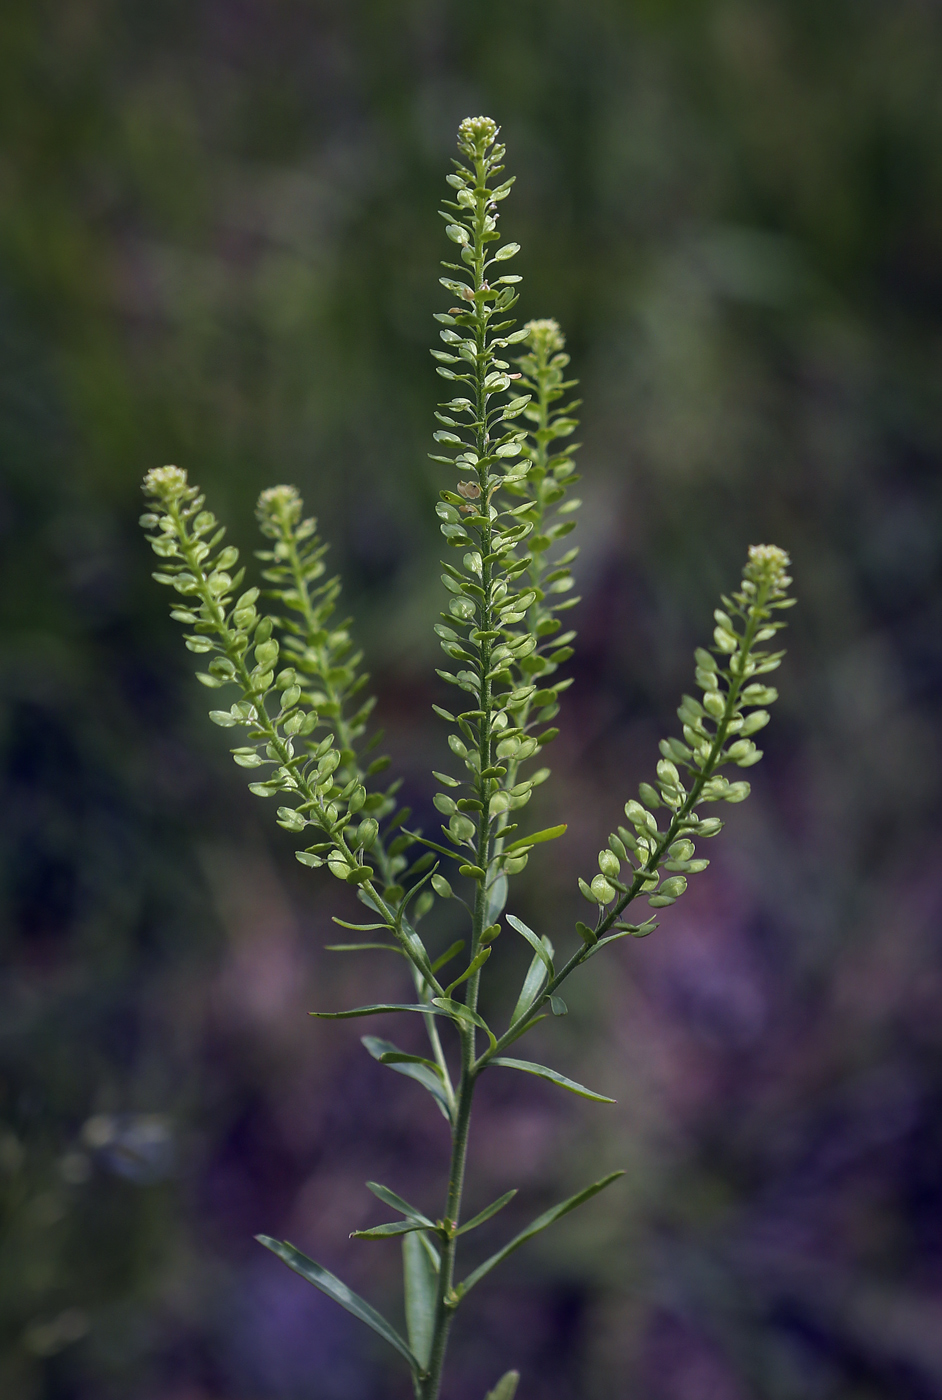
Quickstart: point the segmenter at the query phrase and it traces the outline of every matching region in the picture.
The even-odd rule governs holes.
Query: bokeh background
[[[380,715],[411,801],[431,822],[429,766],[442,766],[443,732],[434,717],[438,468],[426,460],[439,382],[429,358],[444,242],[436,210],[459,119],[483,110],[502,122],[517,190],[504,208],[504,232],[522,243],[523,315],[559,318],[585,395],[578,653],[538,819],[570,821],[567,839],[529,867],[516,908],[563,945],[579,908],[575,884],[655,759],[720,590],[734,584],[748,542],[773,541],[791,549],[799,594],[764,762],[693,887],[652,936],[594,961],[533,1053],[618,1099],[615,1108],[584,1104],[522,1075],[485,1080],[475,1126],[470,1205],[517,1185],[521,1194],[473,1248],[484,1249],[603,1170],[625,1166],[626,1180],[513,1259],[459,1314],[447,1397],[478,1400],[510,1364],[522,1368],[521,1400],[923,1400],[942,1395],[942,817],[938,758],[942,669],[942,9],[925,0],[331,0],[6,0],[0,16],[0,901],[0,1391],[6,1400],[406,1400],[408,1381],[371,1335],[251,1242],[256,1230],[289,1237],[398,1316],[397,1245],[347,1242],[348,1231],[380,1218],[362,1182],[378,1178],[434,1210],[444,1174],[445,1129],[429,1100],[367,1057],[357,1037],[384,1025],[312,1023],[306,1011],[396,990],[396,970],[324,954],[332,915],[357,909],[334,881],[303,870],[213,729],[136,523],[142,472],[170,461],[187,467],[250,551],[254,494],[271,482],[295,481],[321,519],[381,696]],[[523,961],[503,939],[494,963],[509,984]]]

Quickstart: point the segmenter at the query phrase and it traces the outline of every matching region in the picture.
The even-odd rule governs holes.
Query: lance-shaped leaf
[[[259,1234],[256,1239],[283,1260],[292,1269],[362,1321],[398,1351],[406,1360],[415,1374],[422,1376],[423,1366],[405,1341],[386,1319],[368,1303],[350,1290],[342,1281],[288,1243]]]
[[[525,939],[540,957],[545,965],[550,979],[555,975],[553,960],[540,938],[526,925],[517,917],[513,915],[507,915],[507,920]]]
[[[433,1097],[447,1121],[451,1122],[451,1108],[439,1068],[433,1062],[422,1057],[409,1055],[402,1052],[391,1042],[372,1036],[363,1036],[360,1040],[371,1056],[380,1063],[385,1064],[395,1071],[412,1079],[423,1086]]]
[[[547,977],[545,951],[544,949],[533,957],[511,1017],[511,1026],[524,1017],[536,1000]]]
[[[592,1091],[552,1069],[537,1063],[512,1058],[494,1057],[488,1063],[517,1069],[538,1076],[582,1097],[596,1102],[613,1103],[617,1100]]]
[[[531,846],[548,842],[557,839],[566,833],[567,824],[561,824],[518,839],[505,848],[504,854],[511,853],[523,846]]]
[[[435,997],[432,1004],[442,1014],[448,1015],[454,1020],[473,1025],[485,1032],[489,1039],[492,1048],[496,1047],[497,1041],[495,1035],[481,1016],[460,1002],[443,997]]]
[[[403,1220],[384,1224],[377,1226],[351,1232],[348,1238],[355,1239],[379,1239],[407,1234],[425,1227],[417,1220]]]
[[[502,1209],[517,1193],[517,1189],[512,1189],[496,1200],[460,1228],[455,1234],[460,1235],[464,1234],[480,1226]]]
[[[597,1194],[623,1175],[624,1171],[616,1171],[542,1214],[523,1231],[471,1273],[457,1288],[458,1296],[462,1297],[497,1265],[518,1248],[557,1220]]]
[[[388,1188],[376,1182],[366,1182],[367,1188],[379,1199],[396,1210],[429,1229],[435,1229],[434,1224],[430,1219]]]
[[[373,1004],[338,1012],[323,1012],[313,1011],[308,1014],[321,1019],[343,1019],[389,1012],[413,1012],[424,1014],[450,1015],[450,1012],[431,1003],[413,1004],[397,1004],[381,1003]]]
[[[428,1367],[433,1339],[437,1300],[438,1274],[433,1255],[426,1246],[427,1237],[423,1234],[409,1232],[402,1241],[405,1308],[409,1344],[424,1369]]]

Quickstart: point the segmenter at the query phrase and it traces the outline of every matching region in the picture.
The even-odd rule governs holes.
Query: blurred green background
[[[472,1159],[472,1207],[515,1184],[523,1189],[482,1247],[602,1170],[626,1165],[627,1180],[508,1263],[458,1320],[449,1400],[478,1400],[508,1365],[522,1367],[522,1400],[924,1400],[942,1395],[942,817],[938,758],[942,678],[942,10],[927,0],[345,0],[7,0],[0,14],[0,901],[0,1395],[10,1400],[405,1400],[407,1382],[355,1323],[251,1243],[255,1231],[287,1236],[394,1311],[398,1249],[346,1240],[371,1214],[368,1176],[437,1209],[446,1148],[436,1111],[359,1048],[359,1029],[311,1023],[306,1010],[393,989],[387,967],[337,966],[321,950],[348,896],[293,862],[291,840],[250,795],[212,726],[136,524],[143,471],[173,461],[187,468],[248,550],[257,490],[291,480],[321,518],[381,695],[380,715],[413,803],[431,824],[429,766],[443,764],[434,700],[438,468],[426,459],[439,384],[429,358],[444,242],[436,210],[459,119],[482,111],[501,122],[517,184],[502,227],[523,245],[521,314],[561,320],[584,391],[580,642],[539,818],[570,820],[568,839],[529,867],[518,910],[562,944],[577,908],[576,885],[640,778],[648,778],[720,589],[731,587],[750,541],[788,547],[800,596],[764,762],[694,886],[653,936],[593,963],[538,1048],[553,1064],[619,1099],[614,1109],[579,1103],[531,1081],[484,1083]],[[508,982],[523,966],[515,949],[497,948]]]

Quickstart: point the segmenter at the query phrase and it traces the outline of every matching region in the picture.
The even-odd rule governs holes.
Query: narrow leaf
[[[451,983],[445,990],[445,997],[450,998],[455,988],[468,979],[481,968],[491,955],[492,948],[488,946],[480,950],[462,974]]]
[[[544,983],[546,977],[545,960],[540,954],[534,954],[511,1018],[511,1026],[520,1020],[527,1012],[536,1000]]]
[[[433,1222],[426,1216],[388,1188],[376,1182],[366,1182],[367,1188],[379,1199],[384,1203],[427,1228],[435,1229]]]
[[[485,927],[495,923],[505,907],[508,895],[508,879],[506,875],[501,875],[493,881],[488,891],[485,918]]]
[[[553,961],[540,938],[526,925],[520,919],[513,915],[507,915],[507,920],[526,940],[540,957],[547,969],[550,979],[555,975],[555,971]]]
[[[364,1230],[351,1231],[349,1238],[354,1239],[378,1239],[402,1235],[424,1228],[416,1219],[393,1222]]]
[[[313,1011],[308,1014],[323,1019],[342,1019],[389,1012],[415,1012],[423,1014],[429,1014],[450,1015],[451,1013],[430,1003],[414,1004],[374,1004],[339,1012],[321,1012]]]
[[[484,1223],[502,1209],[517,1193],[517,1189],[512,1189],[492,1203],[460,1228],[456,1233],[460,1235],[464,1234]],[[503,1063],[495,1059],[494,1063]]]
[[[378,1062],[387,1065],[396,1072],[412,1079],[426,1089],[432,1096],[446,1120],[451,1123],[451,1107],[438,1066],[423,1057],[406,1055],[391,1043],[372,1036],[365,1036],[360,1039],[368,1051]]]
[[[458,1288],[459,1295],[463,1297],[475,1284],[514,1251],[557,1220],[597,1194],[623,1175],[623,1171],[619,1170],[608,1175],[592,1185],[542,1214],[503,1248],[487,1260],[469,1275]]]
[[[261,1234],[255,1239],[277,1255],[292,1269],[337,1302],[349,1312],[362,1321],[391,1345],[404,1357],[415,1374],[421,1375],[424,1369],[418,1359],[400,1335],[384,1317],[331,1273],[310,1259],[289,1243],[275,1240]]]
[[[403,1239],[403,1268],[406,1322],[410,1346],[425,1370],[429,1366],[437,1302],[438,1274],[434,1261],[427,1248],[425,1234],[409,1233]]]
[[[349,922],[336,916],[332,916],[332,921],[340,926],[351,930],[368,932],[383,928],[389,928],[391,925],[384,923],[372,923],[362,924]]]
[[[465,945],[465,940],[459,939],[434,961],[432,965],[432,972],[436,973],[463,950]]]
[[[446,1014],[459,1021],[469,1022],[485,1032],[489,1039],[492,1049],[497,1045],[496,1037],[490,1028],[481,1016],[460,1002],[443,997],[435,997],[432,1004],[439,1009],[440,1014]]]
[[[543,1078],[567,1090],[587,1099],[599,1102],[614,1103],[616,1100],[592,1091],[552,1069],[538,1063],[503,1057],[495,1057],[488,1063],[517,1069]]]
[[[567,824],[561,824],[523,837],[512,843],[505,848],[505,854],[513,851],[522,846],[531,846],[555,840],[562,836],[567,831]]]

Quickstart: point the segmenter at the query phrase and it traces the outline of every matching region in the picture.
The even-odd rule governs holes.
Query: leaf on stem
[[[459,1297],[463,1297],[468,1291],[498,1264],[518,1248],[557,1220],[597,1194],[625,1173],[620,1170],[608,1175],[592,1185],[542,1214],[523,1231],[471,1273],[457,1288]]]
[[[372,1036],[363,1036],[360,1041],[374,1059],[418,1083],[431,1094],[443,1115],[450,1124],[452,1120],[451,1108],[439,1067],[433,1062],[422,1057],[409,1055],[402,1052],[391,1042]]]
[[[513,1199],[517,1193],[517,1189],[512,1189],[496,1200],[456,1231],[456,1234],[460,1236],[476,1228],[491,1218]]]
[[[524,937],[544,963],[550,978],[555,975],[554,963],[540,938],[521,920],[513,915],[507,915],[507,921]]]
[[[427,1247],[425,1234],[409,1233],[403,1239],[403,1270],[406,1320],[410,1346],[424,1369],[428,1367],[433,1339],[437,1300],[438,1274],[433,1258]]]
[[[366,1182],[367,1188],[379,1199],[384,1203],[427,1228],[435,1229],[433,1222],[426,1216],[388,1188],[376,1182]]]
[[[507,846],[504,853],[508,854],[523,846],[531,846],[555,840],[562,836],[567,831],[567,824],[561,824],[540,831],[521,838]]]
[[[503,1057],[495,1057],[487,1063],[513,1068],[538,1076],[582,1097],[596,1102],[615,1103],[614,1099],[594,1092],[554,1070],[538,1063]]]
[[[277,1255],[292,1269],[363,1322],[392,1346],[404,1357],[415,1374],[422,1375],[424,1369],[420,1361],[401,1336],[383,1316],[326,1269],[310,1259],[290,1244],[259,1234],[256,1240]]]
[[[384,1224],[364,1230],[358,1230],[350,1233],[349,1238],[354,1239],[379,1239],[403,1235],[424,1228],[419,1221],[411,1220],[406,1220]]]

